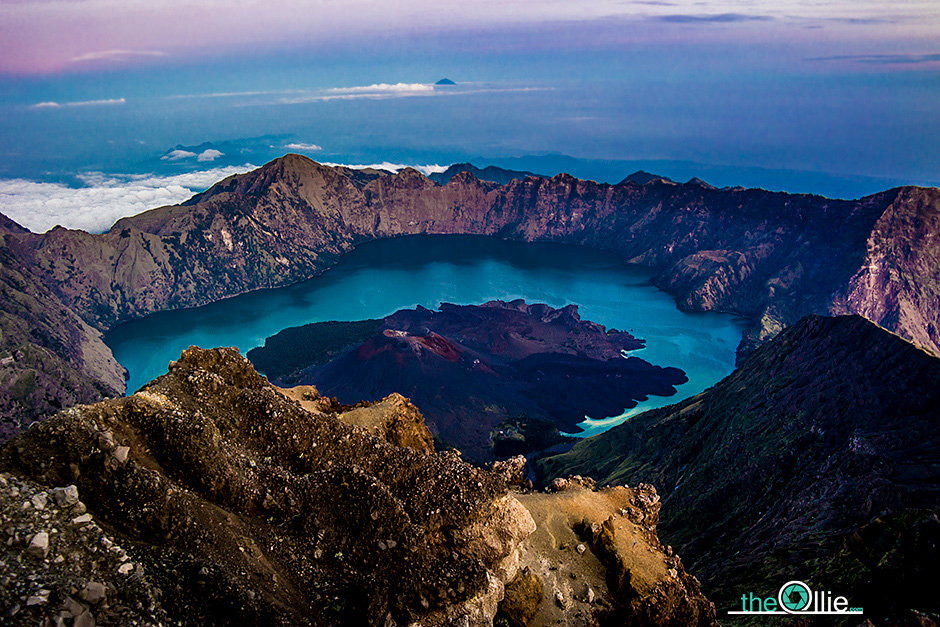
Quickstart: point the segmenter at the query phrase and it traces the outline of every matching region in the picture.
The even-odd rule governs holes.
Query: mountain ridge
[[[81,368],[81,352],[103,354],[106,362],[95,376],[109,390],[121,390],[120,369],[96,334],[125,321],[165,309],[196,306],[255,289],[287,285],[318,275],[358,244],[372,239],[419,234],[481,234],[521,241],[556,241],[612,249],[628,261],[657,269],[654,283],[674,296],[680,308],[691,311],[721,311],[740,315],[752,321],[741,347],[742,355],[808,313],[862,313],[932,351],[938,351],[940,282],[932,269],[940,244],[929,236],[940,214],[940,189],[900,187],[855,201],[742,189],[716,190],[692,184],[611,185],[579,180],[564,174],[549,178],[514,179],[502,186],[461,173],[442,186],[412,168],[393,174],[327,167],[300,155],[287,155],[247,174],[231,176],[182,205],[158,208],[119,221],[102,236],[59,228],[42,235],[5,229],[0,237],[15,266],[55,297],[42,309],[57,324],[75,330],[70,311],[90,327],[66,344],[61,356],[76,369]],[[3,399],[19,416],[48,414],[51,406],[20,397]],[[12,348],[36,340],[19,336],[6,339]],[[904,282],[892,281],[900,273],[914,275]]]

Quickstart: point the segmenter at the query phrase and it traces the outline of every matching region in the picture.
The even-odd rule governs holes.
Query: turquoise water
[[[495,299],[524,299],[557,307],[578,303],[582,318],[630,332],[647,341],[647,348],[630,353],[657,365],[680,367],[690,380],[679,387],[676,396],[651,398],[622,416],[586,418],[581,435],[592,435],[612,427],[638,411],[669,404],[701,392],[731,372],[742,330],[740,321],[729,315],[679,312],[670,296],[649,284],[651,270],[624,264],[616,255],[584,248],[557,244],[505,242],[487,238],[464,236],[420,236],[369,243],[357,249],[320,277],[289,287],[256,291],[197,308],[158,313],[120,326],[104,337],[120,363],[129,370],[128,391],[132,392],[167,370],[167,364],[192,344],[203,347],[236,346],[243,354],[283,328],[321,321],[378,318],[419,304],[434,309],[442,302],[476,304]]]

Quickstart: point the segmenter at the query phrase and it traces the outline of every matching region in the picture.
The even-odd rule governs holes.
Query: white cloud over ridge
[[[207,149],[197,155],[197,162],[211,162],[225,154],[216,149]]]
[[[434,91],[433,85],[422,83],[397,83],[393,84],[383,83],[378,83],[365,86],[339,87],[324,90],[329,93],[340,94],[377,93],[427,92]]]
[[[296,142],[294,143],[289,143],[284,145],[284,147],[291,150],[310,151],[318,151],[322,150],[322,147],[316,144],[308,143]]]
[[[194,152],[188,151],[180,149],[170,151],[159,158],[162,160],[167,161],[178,161],[184,159],[192,158],[198,155]]]
[[[435,95],[435,89],[433,85],[425,83],[377,83],[372,85],[329,88],[314,92],[309,95],[305,95],[285,98],[279,101],[283,104],[292,104],[338,100],[369,99],[381,99]]]
[[[0,211],[26,228],[39,233],[47,231],[57,225],[97,233],[106,231],[119,219],[157,207],[181,202],[228,176],[249,171],[258,166],[247,164],[240,166],[229,166],[168,176],[146,175],[111,175],[92,173],[80,176],[85,186],[74,188],[58,183],[37,182],[24,179],[0,179]]]
[[[216,149],[207,149],[198,154],[194,152],[181,149],[173,149],[159,158],[162,160],[171,162],[194,158],[199,162],[211,162],[225,154]]]
[[[431,174],[445,172],[449,166],[436,164],[414,165],[392,163],[386,162],[371,164],[345,164],[325,162],[322,165],[333,167],[341,167],[360,170],[365,169],[376,169],[390,171],[396,173],[405,168],[411,168],[419,171],[427,176]]]

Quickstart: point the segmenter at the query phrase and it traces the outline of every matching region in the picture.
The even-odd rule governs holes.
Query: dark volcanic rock
[[[419,407],[440,439],[478,461],[492,458],[490,434],[507,419],[547,422],[570,433],[586,415],[596,418],[617,415],[651,394],[670,395],[687,379],[680,369],[656,367],[638,358],[623,358],[623,352],[643,348],[643,342],[626,333],[581,320],[573,304],[558,310],[545,305],[528,305],[522,300],[510,302],[494,301],[478,307],[442,304],[439,312],[423,308],[399,311],[381,321],[346,323],[319,323],[285,331],[268,339],[263,348],[252,349],[248,357],[257,365],[276,364],[276,372],[268,372],[278,385],[313,384],[323,395],[334,396],[344,403],[382,398],[394,392],[406,395]],[[338,349],[343,339],[349,340],[345,350]],[[310,344],[297,341],[309,337]]]
[[[579,443],[569,453],[541,460],[541,468],[549,477],[580,473],[604,482],[653,482],[663,495],[661,535],[679,549],[715,601],[728,608],[746,590],[774,592],[784,581],[798,579],[844,594],[866,608],[866,615],[900,618],[910,609],[940,611],[932,581],[940,551],[940,465],[940,360],[857,316],[833,318],[809,316],[748,356],[737,370],[708,391],[670,407],[646,412],[603,434]]]

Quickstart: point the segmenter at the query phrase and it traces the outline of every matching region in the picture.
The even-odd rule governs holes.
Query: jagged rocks
[[[102,565],[81,551],[71,569],[86,580],[52,588],[54,598],[77,594],[91,581],[104,583],[146,579],[154,591],[136,599],[154,612],[188,624],[217,624],[236,619],[269,624],[343,624],[392,620],[397,624],[443,625],[465,620],[470,625],[488,624],[503,596],[504,582],[514,576],[519,542],[532,529],[531,519],[496,475],[470,466],[451,454],[437,454],[395,446],[322,412],[307,411],[268,384],[233,349],[189,350],[161,377],[134,396],[68,410],[18,436],[0,452],[0,466],[55,487],[51,501],[63,513],[49,542],[51,559],[61,534],[99,533],[98,520],[114,532],[108,542],[136,546],[132,557]],[[76,509],[86,504],[94,519],[75,525]],[[125,463],[115,464],[114,450],[127,448]],[[407,406],[400,397],[390,403]]]
[[[123,564],[132,564],[136,557],[129,554],[101,528],[92,522],[81,525],[70,524],[81,501],[61,506],[53,499],[49,499],[43,508],[23,507],[23,494],[44,494],[45,490],[35,482],[0,472],[0,613],[0,623],[16,625],[88,625],[103,624],[126,625],[153,625],[167,622],[167,615],[159,608],[158,591],[143,571],[134,577],[121,576],[119,571]]]
[[[393,393],[380,401],[337,414],[337,418],[343,422],[363,429],[395,445],[429,453],[434,451],[433,437],[417,407],[399,393]]]
[[[73,485],[70,485],[63,488],[55,488],[51,490],[51,494],[57,505],[61,507],[74,505],[79,502],[77,486]]]
[[[508,485],[521,486],[525,483],[525,473],[527,462],[526,457],[522,455],[517,455],[507,459],[494,461],[490,466],[490,470],[504,479]]]

